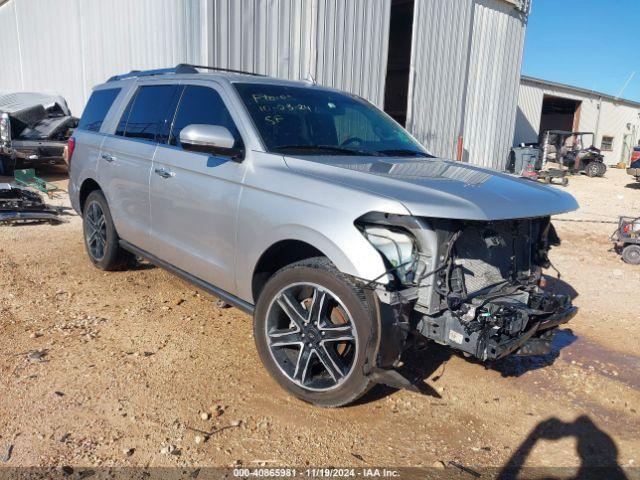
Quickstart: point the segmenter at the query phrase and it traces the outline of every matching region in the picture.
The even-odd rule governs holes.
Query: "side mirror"
[[[179,136],[182,147],[186,150],[227,156],[234,160],[242,160],[245,151],[241,148],[234,148],[235,143],[235,139],[231,133],[226,127],[213,125],[197,124],[191,124],[181,130]]]

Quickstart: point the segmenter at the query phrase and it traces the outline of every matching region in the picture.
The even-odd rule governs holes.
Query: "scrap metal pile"
[[[32,223],[44,223],[57,224],[62,223],[66,220],[60,217],[69,209],[65,207],[54,206],[46,204],[38,193],[23,187],[4,183],[0,183],[0,225],[5,224]]]
[[[15,168],[29,164],[34,165],[39,163],[58,164],[64,163],[64,156],[68,140],[79,120],[72,116],[65,99],[59,96],[24,92],[0,94],[0,173],[9,177]]]

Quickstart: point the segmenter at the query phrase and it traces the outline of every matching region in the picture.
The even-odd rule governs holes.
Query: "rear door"
[[[217,88],[214,82],[195,82],[184,87],[176,112],[169,138],[165,144],[159,146],[155,155],[150,182],[152,253],[176,267],[231,293],[235,290],[235,250],[236,216],[245,165],[226,157],[184,150],[179,141],[180,130],[191,124],[203,124],[224,126],[230,130],[236,139],[236,147],[243,143],[225,98],[226,92]]]
[[[79,204],[80,200],[79,195],[80,186],[86,178],[97,178],[97,173],[101,146],[105,137],[101,132],[106,117],[122,89],[120,87],[99,89],[94,91],[89,99],[73,135],[75,140],[75,150],[73,161],[69,167],[70,173],[69,192],[75,209],[80,212],[83,206]]]
[[[113,133],[106,138],[102,146],[100,156],[99,183],[104,187],[116,229],[120,237],[142,249],[148,249],[150,224],[149,181],[153,157],[158,143],[166,140],[171,121],[180,90],[178,84],[166,84],[152,83],[139,85],[134,91]]]

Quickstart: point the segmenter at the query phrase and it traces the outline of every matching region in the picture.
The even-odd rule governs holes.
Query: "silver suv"
[[[577,312],[567,296],[549,294],[540,286],[550,246],[559,243],[549,216],[578,208],[574,198],[558,189],[473,166],[434,158],[405,130],[384,113],[357,96],[315,85],[216,69],[181,65],[172,69],[138,72],[117,76],[94,89],[70,145],[70,192],[73,206],[83,217],[85,243],[90,260],[102,270],[123,269],[141,257],[190,281],[228,303],[254,315],[254,339],[263,364],[279,384],[295,396],[321,406],[340,406],[356,400],[376,381],[398,386],[410,386],[399,370],[401,353],[413,344],[429,339],[487,362],[513,353],[545,354],[555,330]]]

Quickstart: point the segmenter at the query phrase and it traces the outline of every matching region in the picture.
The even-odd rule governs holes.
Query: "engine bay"
[[[513,353],[525,355],[538,355],[549,353],[555,327],[573,317],[576,312],[569,297],[544,290],[542,270],[552,266],[547,254],[554,245],[559,245],[560,241],[549,217],[491,221],[472,221],[437,219],[421,219],[386,216],[375,220],[377,224],[386,223],[387,228],[408,232],[414,240],[414,248],[410,261],[404,261],[408,257],[406,245],[397,246],[399,261],[390,263],[391,281],[382,289],[395,291],[397,295],[383,298],[396,303],[402,312],[403,330],[451,347],[483,361],[495,360]],[[395,235],[387,235],[390,241],[398,236],[397,231]],[[391,250],[385,245],[385,252]]]

